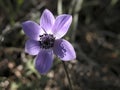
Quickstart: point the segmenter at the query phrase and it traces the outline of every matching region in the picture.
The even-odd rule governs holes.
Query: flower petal
[[[31,55],[37,55],[39,53],[40,49],[40,45],[38,41],[32,40],[30,39],[26,41],[25,48],[25,52]]]
[[[72,16],[70,15],[62,14],[64,15],[60,15],[57,17],[52,30],[53,33],[56,38],[59,39],[64,36],[67,32],[71,24],[72,20]]]
[[[74,49],[72,45],[67,41],[63,39],[59,39],[55,41],[54,48],[53,47],[54,52],[61,60],[66,61],[72,60],[76,58],[76,54]]]
[[[39,38],[39,34],[40,35],[44,33],[40,26],[36,23],[32,21],[27,21],[23,23],[22,22],[22,27],[25,33],[30,39],[37,40],[38,42]]]
[[[40,19],[40,24],[43,29],[48,33],[51,33],[51,30],[53,25],[55,21],[55,19],[52,13],[47,9],[46,8],[43,12],[43,13]]]
[[[41,50],[35,60],[35,68],[37,69],[39,73],[44,74],[48,72],[52,65],[53,61],[53,51],[51,50]]]

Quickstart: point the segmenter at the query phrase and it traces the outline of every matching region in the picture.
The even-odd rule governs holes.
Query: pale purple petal
[[[40,35],[44,33],[40,26],[41,25],[39,25],[36,23],[32,21],[27,21],[22,23],[22,27],[25,33],[30,39],[37,40],[38,42],[39,38],[39,34]]]
[[[52,65],[53,61],[53,51],[51,50],[41,50],[35,60],[35,67],[39,73],[44,74],[48,72]]]
[[[64,15],[59,15],[56,19],[56,20],[52,29],[52,31],[54,35],[57,39],[59,39],[64,36],[67,32],[71,24],[72,20],[72,16],[71,15],[63,14]]]
[[[37,55],[38,54],[40,50],[40,46],[39,42],[31,39],[30,39],[26,41],[25,48],[25,52],[31,55]]]
[[[59,39],[55,41],[54,48],[53,47],[54,52],[61,60],[65,61],[74,60],[76,58],[76,54],[74,49],[72,45],[67,41],[63,39]]]
[[[55,19],[52,13],[47,9],[46,8],[43,12],[43,13],[40,19],[40,24],[43,29],[48,33],[51,33],[51,30],[53,25],[55,21]]]

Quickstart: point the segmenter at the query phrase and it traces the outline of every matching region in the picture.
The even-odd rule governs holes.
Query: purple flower
[[[53,61],[53,56],[54,54],[60,58],[61,60],[65,61],[74,60],[76,58],[76,54],[74,49],[72,45],[67,41],[63,39],[61,39],[67,32],[69,28],[72,21],[72,16],[70,15],[64,14],[60,15],[55,18],[51,12],[47,9],[45,9],[40,19],[40,25],[36,23],[33,21],[24,21],[26,22],[22,23],[22,27],[25,33],[30,39],[26,41],[25,48],[25,52],[26,52],[31,55],[37,55],[35,59],[35,67],[38,71],[39,73],[43,74],[47,73],[50,68],[51,68]]]

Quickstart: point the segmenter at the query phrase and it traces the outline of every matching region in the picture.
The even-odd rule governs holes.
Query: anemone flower
[[[74,60],[76,58],[76,54],[74,49],[73,46],[66,40],[61,38],[67,33],[67,32],[71,24],[72,20],[72,16],[67,14],[63,14],[58,16],[55,18],[51,12],[47,9],[45,9],[42,14],[40,20],[40,24],[38,24],[33,21],[31,21],[29,20],[22,23],[22,27],[24,32],[29,38],[26,42],[25,47],[25,52],[31,55],[36,55],[35,62],[35,67],[39,73],[44,74],[48,72],[52,65],[54,57],[54,54],[63,61],[67,61]]]

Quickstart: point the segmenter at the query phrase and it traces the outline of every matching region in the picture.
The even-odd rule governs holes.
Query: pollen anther
[[[54,45],[55,38],[54,37],[52,34],[42,34],[44,35],[40,35],[40,42],[39,40],[40,44],[40,47],[44,49],[48,49],[53,47]]]

